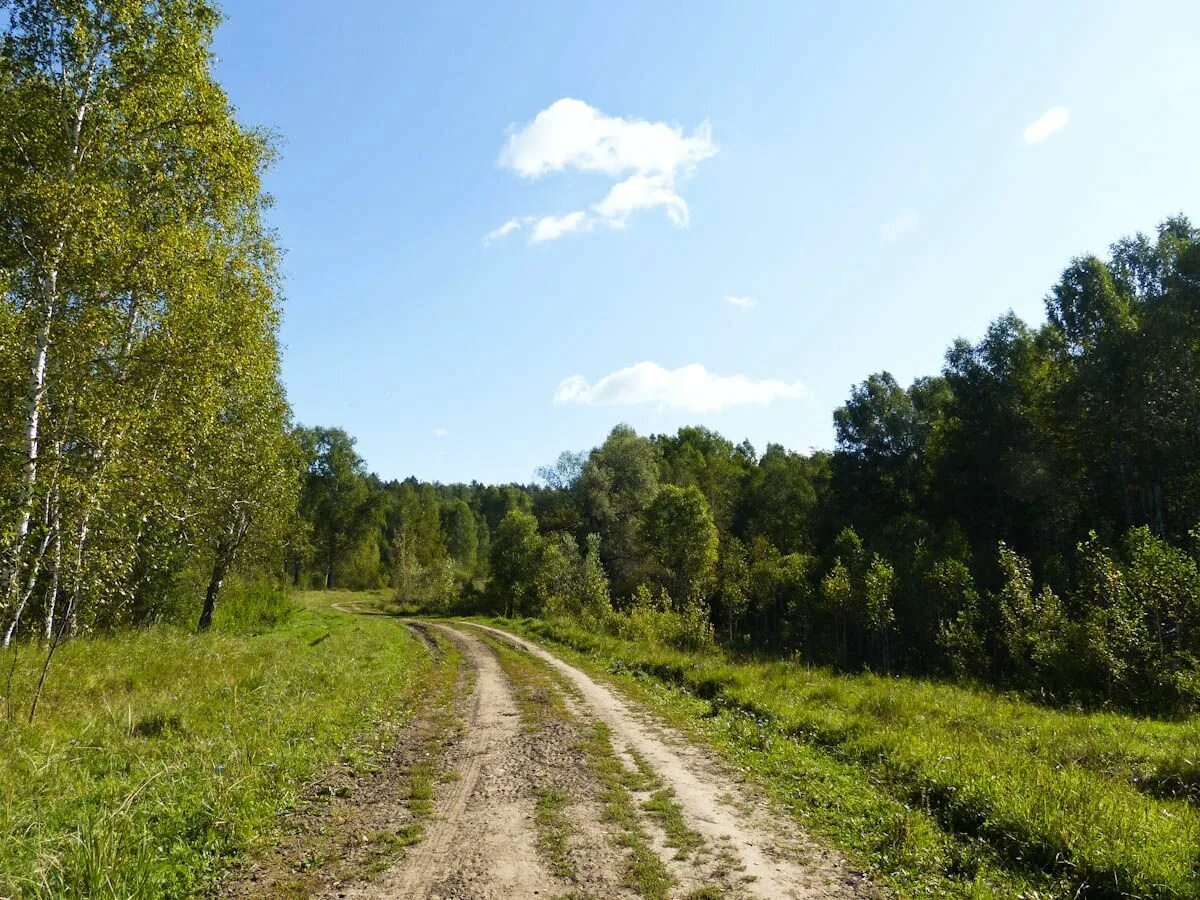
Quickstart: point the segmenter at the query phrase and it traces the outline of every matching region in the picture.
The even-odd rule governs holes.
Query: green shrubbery
[[[1005,583],[992,600],[1000,615],[1000,627],[995,637],[1003,648],[1010,678],[1018,686],[1073,699],[1097,700],[1162,709],[1194,709],[1200,707],[1200,568],[1195,557],[1154,537],[1146,527],[1131,529],[1115,552],[1104,547],[1094,534],[1077,548],[1076,585],[1061,599],[1047,585],[1035,592],[1028,563],[1002,544],[1000,554]],[[942,633],[949,653],[961,653],[961,645],[977,647],[986,641],[985,626],[977,614],[968,622],[962,616]]]
[[[219,630],[246,634],[267,632],[291,622],[302,608],[296,601],[290,588],[279,584],[261,579],[251,580],[235,580],[227,584],[215,617],[215,625]]]
[[[714,644],[714,631],[707,606],[703,602],[693,599],[675,607],[665,589],[656,593],[643,584],[636,592],[632,603],[626,611],[614,614],[607,624],[610,632],[628,640],[648,643],[683,651],[699,651]]]
[[[664,586],[639,585],[623,608],[614,608],[608,579],[600,558],[599,536],[589,534],[582,550],[571,536],[561,532],[540,536],[534,516],[517,510],[504,516],[492,547],[492,575],[488,595],[492,607],[507,614],[565,621],[634,640],[645,640],[682,650],[697,650],[713,644],[714,632],[708,604],[697,597],[676,603]]]

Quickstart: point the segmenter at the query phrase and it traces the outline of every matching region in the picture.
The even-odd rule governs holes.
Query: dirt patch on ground
[[[456,777],[436,793],[436,810],[420,843],[413,846],[400,863],[374,882],[339,893],[338,897],[359,898],[497,898],[551,896],[564,893],[566,887],[547,871],[538,853],[534,826],[536,773],[530,769],[530,749],[523,737],[518,707],[510,685],[492,654],[477,640],[469,640],[446,628],[461,647],[474,672],[474,690],[465,715],[463,737],[451,750],[450,761]]]
[[[762,798],[751,793],[736,775],[709,754],[637,711],[610,689],[540,647],[506,632],[480,625],[472,626],[504,639],[549,664],[576,689],[579,706],[606,725],[610,731],[614,748],[628,760],[641,759],[671,791],[688,826],[700,834],[723,868],[723,878],[737,872],[736,893],[765,898],[870,897],[877,894],[863,874],[850,867],[839,855],[806,838],[792,821],[773,816]]]

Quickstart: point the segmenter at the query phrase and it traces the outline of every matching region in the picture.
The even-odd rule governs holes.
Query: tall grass
[[[706,701],[709,715],[740,718],[753,726],[742,729],[743,739],[761,746],[784,742],[847,766],[904,808],[921,811],[949,836],[991,854],[1012,871],[1049,876],[1056,892],[1076,896],[1200,897],[1200,809],[1196,806],[1200,720],[1168,722],[1115,714],[1050,710],[1017,698],[950,685],[910,679],[839,675],[794,661],[734,659],[718,651],[687,654],[659,645],[624,641],[566,624],[526,623],[527,630],[607,662],[612,669],[653,677]]]
[[[305,780],[340,758],[353,759],[370,752],[371,726],[405,716],[420,700],[427,658],[396,622],[330,612],[317,594],[297,608],[280,600],[267,610],[276,626],[258,635],[243,632],[269,626],[263,613],[226,621],[224,629],[202,636],[167,627],[70,642],[61,647],[34,726],[0,723],[0,896],[90,897],[181,897],[203,890],[230,860],[271,829],[277,813],[296,801]],[[23,707],[42,653],[36,646],[25,646],[16,657],[14,702]]]

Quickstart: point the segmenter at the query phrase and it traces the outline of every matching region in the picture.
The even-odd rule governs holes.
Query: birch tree
[[[287,407],[278,385],[276,250],[260,214],[266,205],[259,178],[272,153],[264,136],[241,126],[211,72],[211,38],[219,16],[205,0],[3,0],[0,8],[0,290],[0,406],[0,611],[7,641],[16,633],[29,604],[40,604],[40,628],[48,637],[79,626],[115,624],[149,614],[183,566],[214,554],[231,562],[237,551],[213,537],[224,532],[239,546],[251,532],[233,512],[275,503],[286,481],[283,455],[273,449],[285,432]]]

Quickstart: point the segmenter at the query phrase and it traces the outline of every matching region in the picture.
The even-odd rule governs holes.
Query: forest
[[[309,464],[299,508],[311,539],[291,555],[291,579],[304,586],[394,588],[401,603],[533,617],[575,617],[631,634],[648,628],[684,648],[719,640],[736,648],[790,654],[844,669],[955,677],[1026,691],[1050,702],[1099,703],[1166,711],[1194,709],[1200,700],[1200,448],[1200,230],[1176,216],[1155,233],[1118,240],[1105,256],[1072,260],[1045,299],[1046,322],[1036,327],[1004,313],[977,342],[960,339],[948,348],[941,372],[901,385],[886,371],[867,376],[834,413],[835,449],[804,455],[771,443],[760,452],[700,426],[646,437],[621,424],[596,449],[563,453],[527,486],[382,481],[367,472],[350,436],[337,429],[299,430]]]
[[[528,616],[574,616],[618,630],[657,629],[685,647],[719,640],[735,648],[793,654],[841,668],[956,677],[1025,690],[1056,702],[1108,703],[1155,710],[1192,709],[1200,702],[1200,442],[1200,232],[1181,216],[1069,264],[1046,298],[1042,325],[1001,314],[979,341],[954,341],[939,372],[904,386],[885,371],[867,376],[833,414],[834,450],[801,455],[773,443],[760,450],[697,426],[649,436],[619,424],[596,449],[563,453],[528,485],[434,484],[372,476],[344,430],[295,426],[280,378],[278,335],[282,288],[261,178],[275,154],[270,134],[241,125],[211,71],[212,8],[176,0],[154,15],[137,3],[83,6],[72,29],[42,2],[9,2],[0,67],[0,608],[4,642],[62,639],[169,620],[210,626],[223,592],[247,587],[393,588],[400,603]]]

